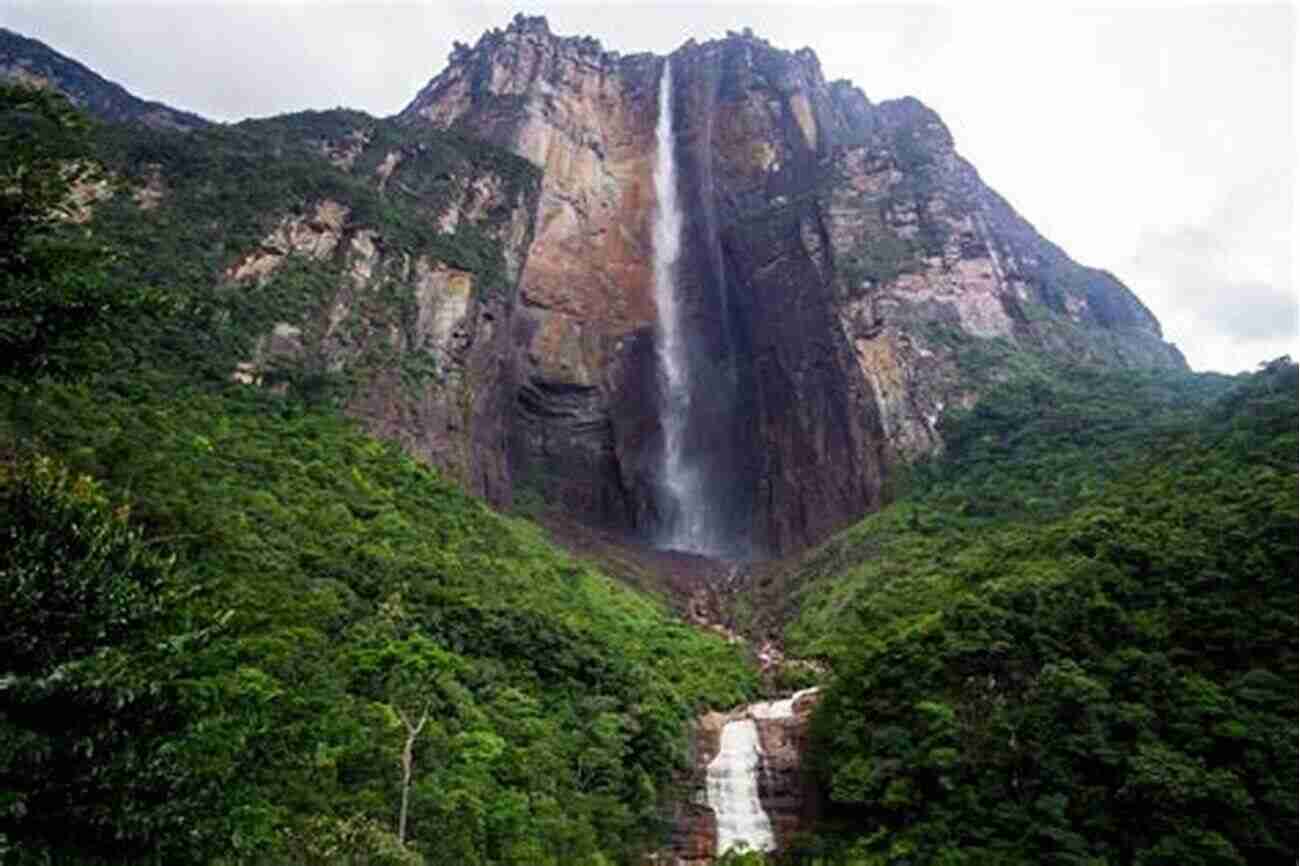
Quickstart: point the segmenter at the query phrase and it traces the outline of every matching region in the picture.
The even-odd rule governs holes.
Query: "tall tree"
[[[431,639],[408,625],[399,597],[394,596],[383,604],[374,621],[363,628],[370,633],[354,659],[355,669],[368,691],[385,711],[401,725],[403,738],[399,761],[400,773],[400,803],[398,812],[397,835],[400,843],[405,844],[417,740],[431,723],[436,725],[439,714],[454,706],[464,689],[456,680],[456,673],[462,666],[462,660],[439,646]]]

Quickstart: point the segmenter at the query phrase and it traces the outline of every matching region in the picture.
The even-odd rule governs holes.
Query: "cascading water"
[[[756,719],[775,720],[793,718],[796,703],[804,697],[818,693],[820,689],[816,686],[793,693],[790,697],[776,701],[764,702],[751,705],[748,711],[751,716]]]
[[[754,851],[770,851],[776,847],[771,823],[759,799],[758,783],[761,755],[757,725],[752,718],[728,721],[721,730],[719,752],[707,767],[706,788],[707,803],[715,813],[717,830],[717,855],[721,855],[741,844]]]
[[[752,851],[770,851],[778,847],[772,824],[759,798],[759,774],[763,771],[764,755],[758,724],[780,722],[794,718],[796,703],[818,692],[818,688],[809,688],[780,700],[756,703],[745,708],[743,716],[732,718],[723,725],[720,735],[719,750],[706,769],[705,799],[716,817],[716,854],[720,857],[735,847],[742,846]]]
[[[677,289],[676,270],[680,249],[683,220],[678,204],[672,105],[672,61],[666,59],[659,84],[654,183],[657,201],[654,231],[654,290],[658,322],[657,358],[661,390],[660,418],[664,436],[658,506],[660,524],[657,541],[661,547],[706,555],[717,555],[726,547],[711,523],[712,514],[698,469],[690,463],[686,450],[692,395],[688,342],[685,336]]]

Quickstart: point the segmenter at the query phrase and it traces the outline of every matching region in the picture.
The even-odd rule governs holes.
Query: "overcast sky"
[[[474,43],[485,29],[505,26],[515,11],[547,15],[553,33],[596,36],[610,50],[669,52],[692,36],[700,41],[748,26],[780,48],[813,47],[828,79],[851,78],[874,102],[912,94],[938,111],[954,134],[958,149],[1038,230],[1084,264],[1112,270],[1150,306],[1194,368],[1237,372],[1287,352],[1300,359],[1295,246],[1296,151],[1295,110],[1296,15],[1291,5],[1199,7],[1171,4],[1141,11],[972,3],[956,6],[774,5],[751,2],[702,6],[517,2],[513,4],[261,2],[255,3],[0,0],[0,25],[39,39],[142,96],[221,120],[343,105],[382,115],[397,112],[445,63],[453,40]]]

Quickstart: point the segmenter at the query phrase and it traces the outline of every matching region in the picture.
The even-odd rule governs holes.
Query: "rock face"
[[[727,713],[710,712],[698,720],[694,733],[693,771],[688,797],[677,805],[673,836],[668,850],[659,853],[657,862],[683,866],[705,866],[719,855],[718,811],[709,804],[709,768],[717,756],[725,727],[730,723],[752,723],[757,730],[758,765],[756,775],[758,798],[777,848],[784,848],[796,833],[809,829],[820,812],[819,793],[811,771],[802,764],[811,716],[819,696],[815,690],[807,690],[784,700],[747,705]]]
[[[657,475],[663,449],[652,271],[657,90],[665,62],[673,65],[674,154],[685,226],[677,282],[693,382],[687,444],[741,557],[785,554],[817,542],[880,504],[889,467],[943,447],[937,424],[945,409],[967,405],[1026,356],[1047,355],[1109,365],[1185,365],[1142,303],[1110,274],[1078,265],[1018,216],[959,155],[941,119],[913,98],[874,104],[848,82],[826,82],[812,51],[786,52],[748,34],[682,46],[669,57],[607,53],[594,39],[555,37],[543,19],[517,16],[510,26],[454,50],[447,66],[390,122],[367,119],[313,141],[313,154],[415,214],[419,236],[398,241],[375,229],[376,206],[323,194],[283,204],[256,249],[242,251],[219,278],[235,286],[262,286],[295,260],[327,263],[339,279],[320,310],[276,321],[234,375],[264,382],[276,359],[311,360],[327,372],[364,368],[346,406],[373,430],[448,471],[496,505],[538,497],[589,526],[652,537],[659,515]],[[142,101],[35,41],[0,30],[0,74],[57,86],[101,117],[207,134],[203,119]],[[166,166],[145,171],[132,198],[164,219],[172,187]],[[397,287],[402,315],[372,316],[373,297]],[[480,143],[488,141],[531,163],[528,187],[504,156]]]
[[[973,402],[981,386],[999,376],[996,362],[972,371],[969,359],[1018,352],[1051,352],[1107,364],[1183,364],[1151,315],[1113,276],[1079,266],[1037,234],[961,160],[939,118],[912,98],[874,105],[847,82],[826,83],[812,51],[785,52],[749,35],[685,45],[672,54],[679,194],[687,217],[679,281],[697,378],[693,442],[742,546],[758,554],[787,552],[813,543],[879,504],[887,465],[942,447],[935,423],[945,407]],[[650,267],[656,86],[665,58],[606,52],[592,39],[556,37],[541,18],[517,17],[508,29],[486,33],[473,48],[458,45],[446,70],[427,84],[398,119],[466,132],[513,150],[544,170],[536,233],[523,273],[513,331],[518,390],[511,459],[514,481],[592,523],[631,529],[654,526],[654,475],[660,443]]]
[[[349,206],[329,198],[316,202],[309,213],[286,215],[256,248],[229,266],[225,280],[244,291],[264,291],[275,279],[315,273],[321,282],[310,308],[276,324],[259,342],[253,356],[237,364],[235,379],[252,384],[273,384],[277,373],[289,369],[294,375],[329,374],[350,380],[343,408],[374,434],[399,443],[408,452],[442,469],[469,489],[498,504],[510,503],[509,440],[513,411],[512,321],[514,292],[531,237],[537,188],[487,167],[454,163],[446,171],[455,180],[430,201],[425,217],[431,232],[453,238],[457,232],[492,244],[501,254],[500,273],[475,272],[439,256],[437,248],[419,255],[389,244],[376,229],[354,218]],[[400,184],[421,154],[395,150],[378,159],[375,182]],[[364,153],[368,141],[350,135]]]
[[[507,31],[486,34],[473,51],[458,48],[448,69],[428,84],[401,115],[403,121],[459,129],[514,151],[544,169],[536,232],[520,284],[514,343],[519,388],[512,454],[516,486],[535,489],[552,502],[599,523],[628,528],[644,522],[654,464],[651,449],[657,423],[652,341],[655,312],[651,290],[654,133],[659,60],[649,55],[622,60],[601,51],[593,40],[554,38],[542,19],[520,19]]]
[[[824,199],[832,255],[839,264],[838,319],[855,352],[862,377],[873,387],[891,452],[907,458],[942,446],[935,424],[945,407],[971,404],[983,386],[1000,375],[999,365],[1014,353],[1042,353],[1097,364],[1186,367],[1179,350],[1161,339],[1160,325],[1139,300],[1109,273],[1079,265],[1039,235],[1002,198],[982,183],[973,167],[955,152],[950,134],[935,113],[912,98],[872,106],[846,82],[831,84],[832,103],[848,131],[836,160],[838,176]]]

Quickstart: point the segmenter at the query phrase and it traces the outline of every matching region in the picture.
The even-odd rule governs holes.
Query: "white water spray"
[[[774,720],[793,718],[796,703],[805,697],[819,692],[818,686],[794,692],[790,697],[781,700],[751,704],[748,710],[749,714],[755,719]]]
[[[659,84],[654,184],[657,202],[654,230],[654,289],[658,321],[657,357],[663,396],[660,412],[664,438],[661,473],[660,530],[659,544],[663,547],[702,554],[715,554],[719,546],[708,529],[708,510],[699,473],[689,463],[684,454],[685,437],[692,397],[688,366],[688,348],[684,338],[676,284],[676,268],[680,247],[683,219],[678,205],[672,109],[672,62],[666,59]]]

